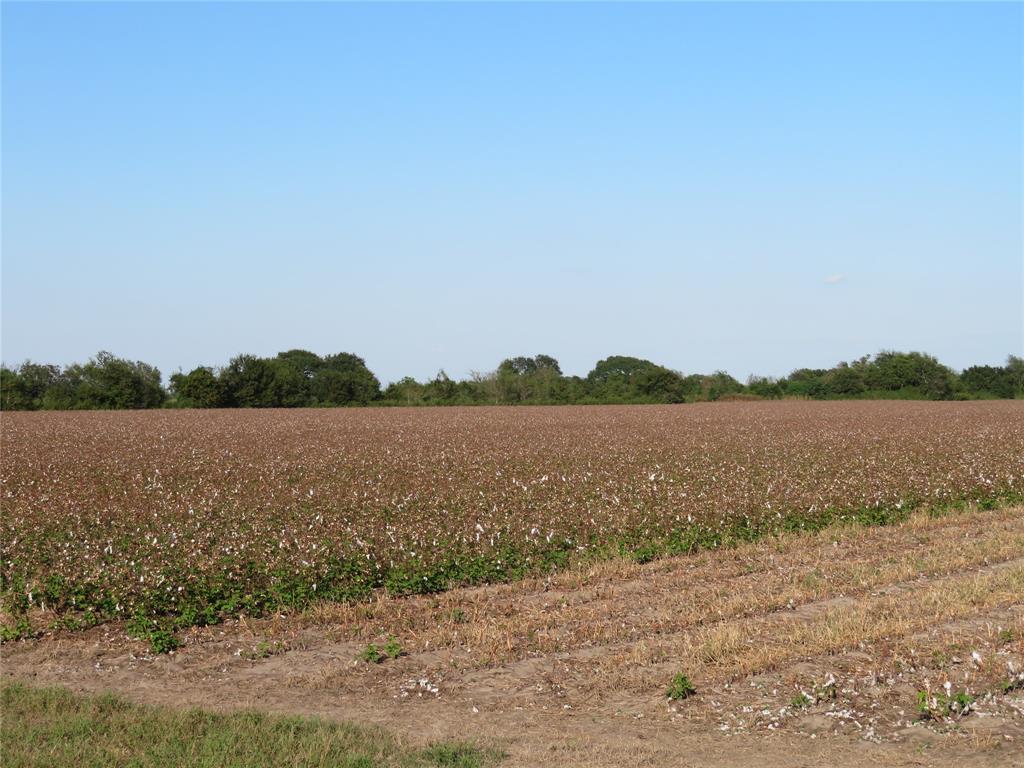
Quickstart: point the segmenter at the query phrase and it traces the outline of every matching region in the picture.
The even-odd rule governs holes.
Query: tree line
[[[408,377],[384,387],[359,356],[347,352],[324,356],[296,348],[268,358],[241,354],[221,368],[203,366],[171,375],[166,389],[157,368],[142,362],[125,360],[103,351],[85,363],[65,367],[27,362],[15,368],[0,366],[0,408],[8,410],[139,409],[164,407],[201,408],[317,407],[369,405],[580,404],[661,404],[734,399],[959,399],[1024,398],[1024,359],[1011,355],[1004,366],[973,366],[959,373],[925,353],[885,351],[826,369],[801,368],[782,378],[751,376],[744,384],[723,371],[687,375],[644,359],[616,355],[599,361],[585,377],[564,375],[556,359],[547,355],[505,358],[494,371],[454,381],[443,370],[425,383]]]

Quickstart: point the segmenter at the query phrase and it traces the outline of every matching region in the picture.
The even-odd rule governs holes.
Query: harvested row
[[[622,558],[568,571],[549,578],[478,590],[455,590],[434,598],[393,598],[382,594],[373,602],[348,604],[322,603],[306,611],[299,622],[337,641],[374,641],[391,636],[402,637],[407,648],[419,650],[459,649],[461,664],[480,667],[597,646],[657,644],[660,637],[721,622],[768,614],[806,604],[840,598],[849,602],[895,583],[967,573],[979,567],[1015,559],[1024,554],[1024,526],[1019,509],[949,515],[938,519],[918,515],[899,527],[877,528],[848,527],[831,531],[832,536],[796,535],[757,542],[735,550],[710,552],[687,558],[670,558],[643,565]]]

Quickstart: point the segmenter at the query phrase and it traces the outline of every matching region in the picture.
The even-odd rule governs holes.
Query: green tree
[[[177,373],[170,376],[170,388],[178,406],[194,408],[215,408],[222,407],[228,404],[224,385],[215,372],[209,367],[198,367],[187,374]]]
[[[895,391],[910,389],[916,390],[929,399],[947,399],[952,398],[956,384],[956,377],[952,370],[940,363],[935,357],[918,352],[905,353],[890,351],[882,351],[869,363],[864,367],[864,378],[867,388],[874,390]]]
[[[587,376],[587,384],[591,397],[600,402],[631,402],[674,403],[683,402],[692,387],[681,374],[647,360],[628,356],[613,356],[599,361]]]
[[[6,411],[19,410],[34,410],[36,406],[27,392],[19,371],[3,366],[0,369],[0,410]]]
[[[830,395],[842,397],[855,397],[864,393],[868,388],[865,380],[865,376],[862,366],[856,364],[850,365],[845,362],[841,362],[827,374],[824,379],[825,391]]]
[[[323,364],[313,377],[312,384],[313,396],[320,405],[327,405],[365,404],[380,399],[381,391],[379,380],[367,367],[363,359],[351,353],[339,353],[323,358]]]
[[[1024,397],[1024,358],[1012,355],[1010,355],[1007,360],[1005,367],[1014,393],[1014,397]]]
[[[540,354],[534,357],[520,356],[503,360],[498,367],[495,376],[499,399],[506,403],[529,402],[550,402],[557,399],[561,384],[562,374],[558,361],[549,355]]]
[[[411,377],[407,376],[397,382],[392,382],[385,390],[383,394],[383,399],[389,402],[401,404],[410,406],[423,404],[425,396],[424,391],[424,386]]]
[[[746,384],[746,389],[753,394],[768,399],[777,399],[782,397],[784,391],[782,386],[776,379],[769,377],[750,375]]]
[[[789,376],[779,382],[784,395],[815,398],[824,398],[827,393],[827,387],[825,383],[825,378],[828,372],[824,369],[815,369],[801,368],[791,372]]]
[[[298,372],[306,379],[312,379],[315,375],[323,366],[324,362],[319,356],[312,352],[300,349],[295,349],[279,353],[275,359]]]
[[[450,404],[454,403],[458,400],[459,390],[458,384],[449,377],[443,369],[440,369],[434,379],[427,383],[424,389],[425,396],[431,403],[446,404]]]
[[[277,406],[275,388],[275,368],[268,360],[252,355],[243,354],[234,357],[221,372],[220,377],[226,405],[238,407],[272,407]]]
[[[166,394],[161,385],[161,377],[158,369],[140,361],[134,362],[119,358],[108,352],[102,351],[83,365],[71,365],[65,372],[66,377],[71,383],[72,407],[83,409],[139,409],[159,407],[163,404]]]

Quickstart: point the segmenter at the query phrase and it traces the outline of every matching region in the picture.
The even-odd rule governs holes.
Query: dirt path
[[[417,742],[443,738],[480,738],[505,747],[509,766],[730,765],[937,765],[960,759],[969,765],[1024,766],[1024,687],[1003,691],[1024,662],[1024,508],[932,518],[920,516],[896,528],[834,530],[645,564],[617,561],[513,585],[461,590],[431,597],[377,600],[363,605],[324,605],[295,617],[240,621],[194,631],[175,655],[154,657],[115,624],[78,634],[57,634],[3,648],[3,677],[59,684],[86,691],[112,689],[144,702],[217,708],[253,707],[381,723]],[[943,692],[948,681],[951,695],[962,691],[976,698],[968,715],[923,721],[918,713],[917,691]],[[392,635],[405,654],[376,665],[356,660],[369,641],[382,645]],[[679,670],[691,677],[698,694],[673,705],[664,693]]]

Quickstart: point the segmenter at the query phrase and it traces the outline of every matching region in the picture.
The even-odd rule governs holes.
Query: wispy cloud
[[[846,280],[846,275],[842,274],[834,274],[824,278],[824,283],[829,285],[833,285],[838,284]]]

